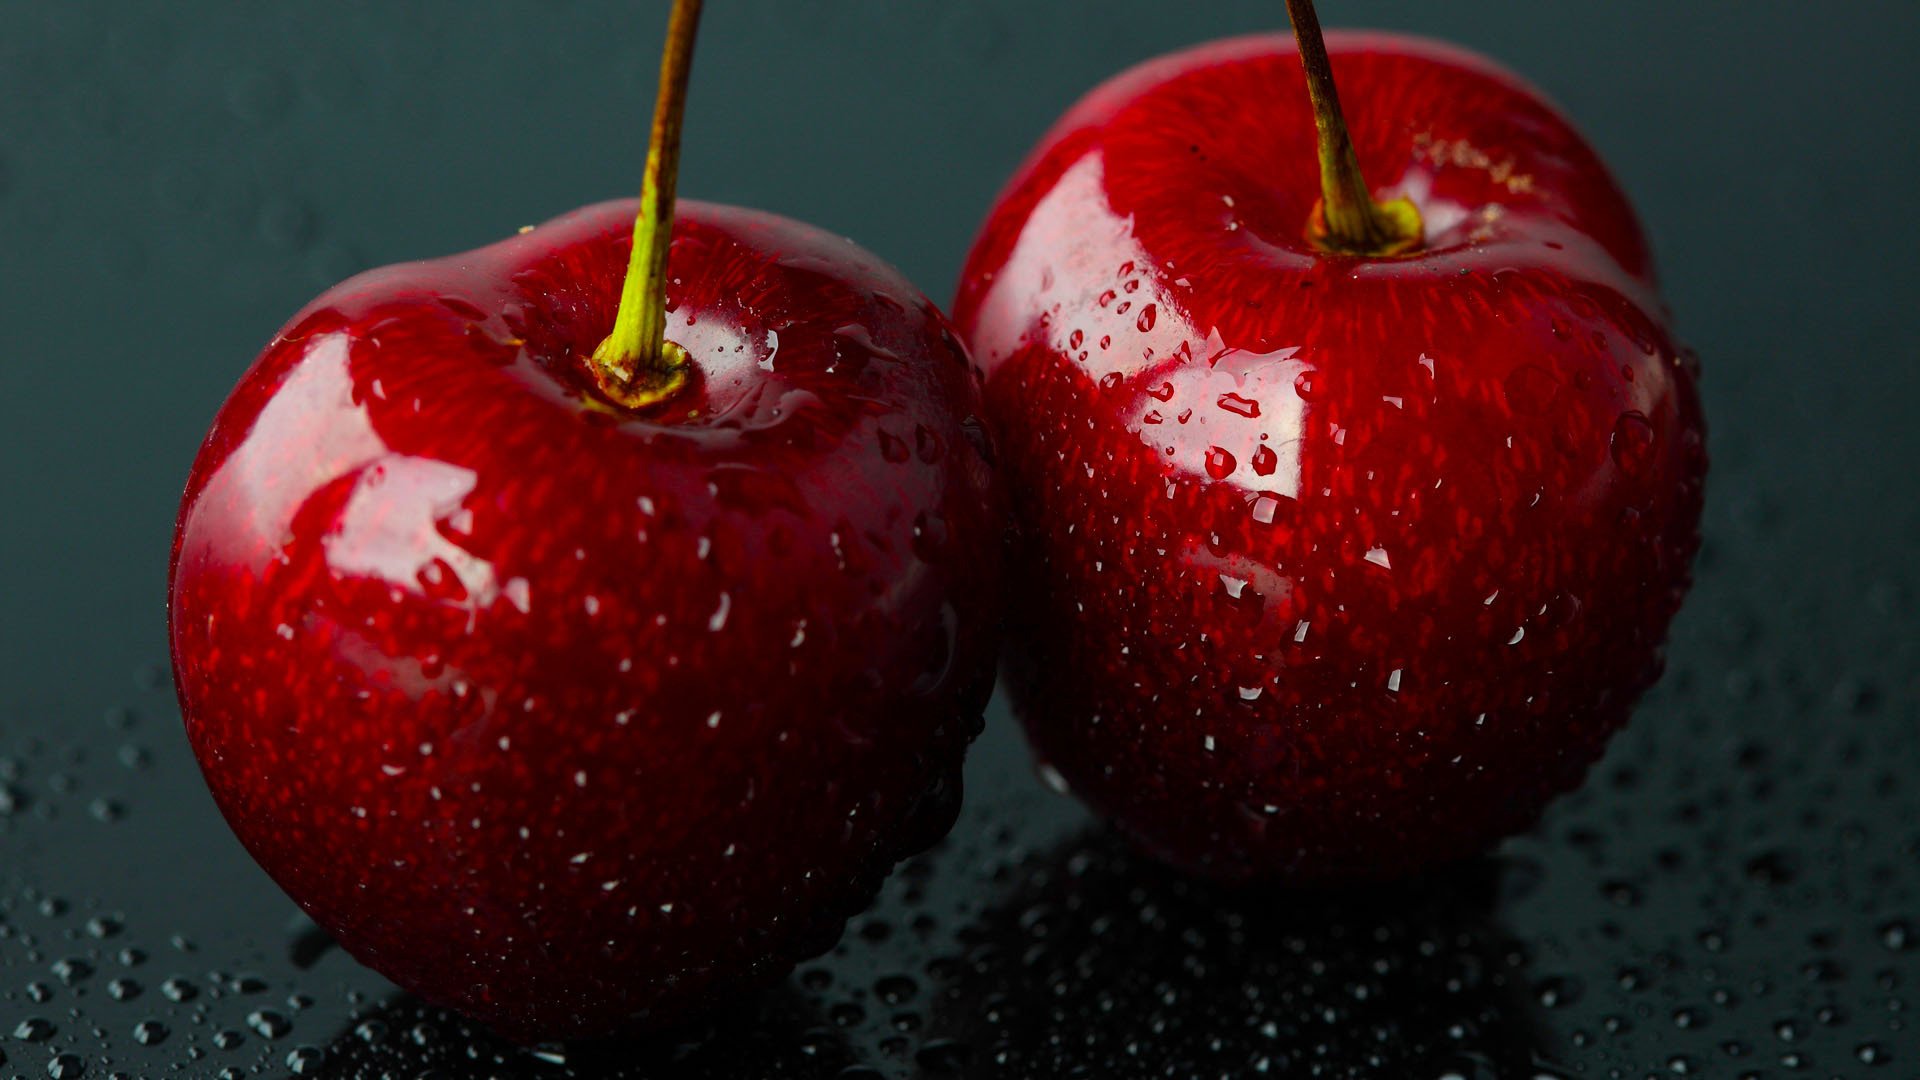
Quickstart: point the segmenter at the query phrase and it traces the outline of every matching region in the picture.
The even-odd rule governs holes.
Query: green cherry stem
[[[1324,40],[1312,0],[1287,0],[1286,4],[1300,54],[1316,123],[1322,194],[1308,226],[1309,239],[1323,250],[1345,254],[1376,256],[1400,254],[1417,248],[1423,240],[1423,223],[1415,204],[1404,198],[1377,203],[1365,181],[1341,109]]]
[[[589,365],[603,393],[618,404],[636,410],[667,399],[687,383],[689,360],[684,348],[666,339],[665,275],[672,229],[685,100],[702,0],[675,0],[668,26],[632,249],[612,332],[593,352]]]

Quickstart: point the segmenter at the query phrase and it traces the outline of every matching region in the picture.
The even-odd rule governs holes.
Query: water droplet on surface
[[[902,975],[884,976],[874,984],[874,992],[886,1004],[897,1005],[911,999],[918,991],[917,984],[909,977]]]
[[[1070,792],[1069,784],[1063,775],[1051,765],[1043,762],[1036,765],[1036,772],[1042,782],[1048,789],[1056,794],[1065,795]]]
[[[928,1041],[915,1056],[916,1063],[924,1070],[935,1073],[952,1073],[965,1069],[971,1059],[970,1050],[965,1044],[951,1039],[934,1039]]]
[[[1631,477],[1638,477],[1645,471],[1651,460],[1655,436],[1652,426],[1644,415],[1637,411],[1628,411],[1619,417],[1610,436],[1610,451],[1613,459],[1622,472]]]
[[[1509,409],[1515,414],[1533,416],[1545,414],[1561,387],[1559,380],[1550,372],[1536,364],[1524,364],[1511,371],[1503,382],[1503,390]]]
[[[905,441],[882,428],[877,430],[877,439],[882,458],[890,463],[898,464],[907,462],[912,455]]]
[[[147,1020],[136,1024],[133,1030],[133,1038],[143,1046],[153,1046],[165,1041],[170,1033],[169,1029],[164,1024],[154,1020]]]
[[[264,1038],[275,1039],[283,1037],[291,1031],[292,1023],[277,1011],[261,1009],[248,1014],[246,1021],[249,1027]]]
[[[70,986],[79,981],[88,978],[93,972],[93,966],[85,960],[69,957],[56,962],[50,970],[65,984]]]
[[[1259,403],[1231,391],[1220,396],[1217,400],[1217,405],[1224,411],[1247,418],[1258,418],[1261,414]]]
[[[1912,944],[1914,937],[1910,924],[1904,920],[1894,920],[1882,924],[1878,930],[1879,940],[1886,949],[1896,952],[1906,951]]]
[[[1542,980],[1535,986],[1535,994],[1542,1006],[1551,1009],[1569,1005],[1579,1000],[1582,995],[1582,987],[1579,980],[1568,977],[1554,976]]]
[[[1792,854],[1783,850],[1768,850],[1751,857],[1745,864],[1744,869],[1748,878],[1757,883],[1770,886],[1781,886],[1793,883],[1798,877],[1797,861]]]
[[[1205,468],[1209,476],[1216,480],[1223,480],[1233,472],[1236,466],[1236,460],[1230,452],[1218,446],[1212,446],[1206,451]]]

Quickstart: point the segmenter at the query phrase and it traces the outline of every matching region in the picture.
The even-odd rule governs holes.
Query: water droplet
[[[874,984],[874,990],[877,996],[888,1005],[897,1005],[911,999],[918,991],[917,984],[909,977],[902,975],[884,976]]]
[[[246,1021],[250,1028],[267,1039],[277,1039],[286,1035],[292,1028],[292,1023],[277,1011],[261,1009],[248,1014]]]
[[[1903,920],[1894,920],[1882,924],[1878,930],[1879,939],[1882,945],[1889,950],[1897,952],[1905,951],[1910,947],[1914,937],[1909,923]]]
[[[928,1041],[917,1053],[915,1059],[922,1069],[932,1072],[957,1072],[965,1068],[971,1060],[970,1049],[963,1043],[949,1039],[934,1039]]]
[[[931,563],[938,561],[943,555],[949,539],[950,532],[944,518],[939,515],[923,511],[916,515],[912,529],[911,547],[916,556],[924,562]]]
[[[1798,875],[1797,861],[1791,853],[1781,850],[1768,850],[1749,858],[1744,867],[1747,877],[1757,883],[1770,886],[1781,886],[1793,883]]]
[[[1051,791],[1056,794],[1065,795],[1069,793],[1070,787],[1064,776],[1052,765],[1042,762],[1036,766],[1036,771],[1043,784]]]
[[[1216,480],[1223,480],[1233,472],[1236,466],[1236,461],[1231,453],[1217,445],[1208,448],[1205,460],[1205,467],[1209,476]]]
[[[63,983],[70,986],[89,977],[93,972],[93,966],[85,960],[70,957],[61,960],[52,965],[51,970]]]
[[[1228,392],[1220,396],[1217,400],[1217,405],[1222,409],[1233,414],[1248,418],[1258,418],[1261,414],[1259,402],[1244,397],[1236,393]]]
[[[882,458],[890,463],[898,464],[907,462],[911,455],[908,447],[904,440],[882,428],[877,430],[877,438]]]
[[[14,1029],[12,1033],[16,1039],[29,1042],[43,1042],[53,1037],[58,1032],[53,1023],[43,1018],[33,1017],[21,1021]]]
[[[1569,1005],[1579,1000],[1582,994],[1582,987],[1578,979],[1557,976],[1544,979],[1535,986],[1535,993],[1542,1006],[1551,1009]]]
[[[1136,327],[1141,332],[1148,332],[1154,328],[1157,317],[1157,304],[1148,304],[1140,312],[1136,320]]]
[[[1533,416],[1545,414],[1561,387],[1559,380],[1550,372],[1536,364],[1524,364],[1512,370],[1503,382],[1503,390],[1510,412],[1521,415]]]
[[[1631,477],[1639,477],[1650,463],[1655,438],[1653,428],[1644,415],[1637,411],[1629,411],[1619,416],[1610,438],[1610,448],[1613,459],[1622,472]]]
[[[143,1046],[153,1046],[165,1041],[170,1032],[166,1025],[155,1020],[146,1020],[137,1024],[133,1030],[133,1038]]]

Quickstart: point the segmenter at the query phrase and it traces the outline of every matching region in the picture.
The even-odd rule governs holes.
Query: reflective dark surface
[[[1914,363],[1907,325],[1914,229],[1902,209],[1920,149],[1905,133],[1920,95],[1920,9],[1899,5],[1395,5],[1325,0],[1322,18],[1447,36],[1503,60],[1560,101],[1608,160],[1647,222],[1682,336],[1702,353],[1714,465],[1697,588],[1675,625],[1669,671],[1582,790],[1495,856],[1432,878],[1360,894],[1224,897],[1129,858],[1033,776],[1008,716],[996,707],[969,766],[967,809],[948,844],[901,870],[835,951],[770,993],[669,1042],[534,1057],[409,1002],[316,937],[225,831],[193,767],[165,679],[163,592],[168,530],[191,456],[218,402],[280,322],[324,287],[360,267],[457,251],[636,185],[661,17],[581,1],[337,11],[332,7],[0,5],[0,559],[0,1076],[838,1076],[1261,1076],[1359,1076],[1904,1076],[1920,1066],[1912,1012],[1920,1006],[1920,714]],[[999,183],[1059,109],[1118,67],[1191,41],[1280,23],[1278,3],[1110,4],[1099,15],[1008,0],[940,6],[761,0],[712,6],[694,79],[684,193],[781,211],[854,236],[934,296],[949,296],[964,248]]]

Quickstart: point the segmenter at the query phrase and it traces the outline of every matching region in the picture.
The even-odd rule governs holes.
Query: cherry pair
[[[1658,672],[1662,637],[1688,583],[1705,463],[1693,364],[1672,339],[1634,214],[1592,150],[1536,92],[1482,59],[1429,41],[1320,33],[1306,0],[1290,2],[1299,48],[1276,34],[1219,42],[1148,62],[1097,89],[1062,118],[1006,189],[967,262],[952,322],[898,273],[848,241],[767,213],[674,200],[675,162],[698,0],[676,3],[642,200],[589,207],[474,253],[360,274],[317,298],[274,338],[222,408],[191,473],[174,544],[170,612],[176,679],[190,737],[219,805],[252,855],[351,954],[408,988],[526,1040],[635,1032],[669,1023],[829,946],[897,860],[944,835],[958,807],[961,767],[1010,625],[1009,690],[1038,755],[1082,797],[1159,858],[1218,879],[1292,882],[1391,875],[1479,851],[1573,784]],[[1349,136],[1331,77],[1336,66],[1357,124]]]

